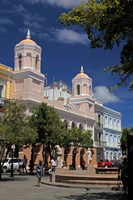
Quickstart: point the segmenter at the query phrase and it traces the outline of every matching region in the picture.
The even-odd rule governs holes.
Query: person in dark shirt
[[[27,158],[25,154],[22,160],[22,165],[23,173],[26,172],[27,174],[27,167],[26,169],[27,163]]]
[[[43,172],[43,165],[41,160],[40,160],[36,168],[37,181],[37,185],[40,186],[41,184],[41,180]]]
[[[121,165],[119,166],[118,173],[118,177],[121,179],[123,186],[125,196],[128,192],[128,160],[126,156],[123,158],[123,161]]]

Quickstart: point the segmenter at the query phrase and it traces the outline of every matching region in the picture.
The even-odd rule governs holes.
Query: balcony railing
[[[95,147],[105,147],[116,148],[120,148],[120,145],[118,143],[114,142],[110,142],[98,141],[94,141],[93,144]]]
[[[101,141],[94,141],[93,145],[96,147],[107,147],[107,142]]]

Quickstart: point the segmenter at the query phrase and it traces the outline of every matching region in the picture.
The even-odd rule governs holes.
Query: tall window
[[[19,70],[23,69],[22,68],[22,54],[19,54],[18,57],[18,62]]]
[[[80,95],[80,85],[77,85],[77,95]]]
[[[76,128],[76,126],[74,122],[72,122],[71,127],[72,128]]]
[[[108,145],[108,133],[106,133],[106,137],[105,135],[106,139],[107,147]]]
[[[0,85],[0,98],[3,97],[3,85]]]
[[[40,56],[36,55],[35,64],[35,69],[38,70],[39,68],[39,57]]]
[[[93,87],[89,86],[89,93],[90,97],[92,93],[92,88]]]
[[[79,124],[79,129],[82,130],[83,130],[83,128],[81,124]]]
[[[27,66],[30,67],[32,66],[32,62],[31,53],[27,53]]]
[[[100,128],[100,118],[101,118],[99,113],[98,116],[98,125]]]

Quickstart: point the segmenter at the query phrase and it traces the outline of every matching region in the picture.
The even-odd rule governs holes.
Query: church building
[[[14,52],[14,68],[12,81],[13,83],[12,98],[22,98],[27,110],[27,114],[32,114],[32,109],[36,106],[43,102],[47,103],[49,106],[53,106],[58,112],[62,121],[65,121],[68,128],[76,127],[85,130],[90,130],[92,134],[93,144],[93,152],[92,163],[95,165],[98,160],[106,158],[110,160],[117,159],[121,156],[121,150],[119,145],[121,134],[121,113],[106,107],[94,97],[93,92],[92,78],[84,72],[83,66],[79,69],[79,73],[73,77],[72,82],[72,93],[69,93],[61,88],[62,87],[58,88],[44,87],[45,79],[45,75],[41,73],[41,53],[42,49],[32,40],[30,35],[30,31],[28,31],[26,38],[18,43],[15,47]],[[80,147],[76,154],[75,162],[78,168],[80,164],[80,156],[82,148]],[[73,154],[72,150],[69,154]],[[69,164],[71,164],[71,160],[69,160]],[[37,154],[40,156],[40,153]]]

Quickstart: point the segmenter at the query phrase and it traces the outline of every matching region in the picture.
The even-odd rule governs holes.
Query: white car
[[[2,165],[2,171],[5,173],[9,171],[11,171],[12,159],[12,158],[8,158],[4,160],[3,159],[1,163]],[[13,158],[13,167],[13,171],[19,171],[22,165],[22,162],[20,158]]]

